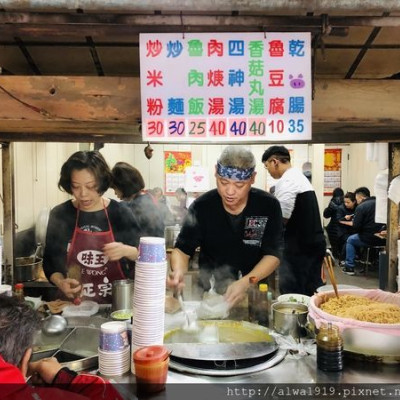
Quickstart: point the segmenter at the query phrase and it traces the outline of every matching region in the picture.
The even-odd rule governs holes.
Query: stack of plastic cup
[[[141,237],[140,239],[138,261],[140,263],[152,263],[157,264],[166,262],[166,256],[165,239],[160,237]]]
[[[111,376],[121,375],[130,370],[130,349],[127,331],[127,326],[125,322],[114,321],[116,322],[107,322],[102,324],[100,328],[99,349],[98,348],[99,358],[99,370],[102,375]]]
[[[157,237],[141,237],[139,247],[139,256],[135,268],[135,276],[133,300],[132,352],[142,347],[163,344],[164,328],[165,299],[167,266],[165,244],[165,239]],[[134,365],[132,361],[131,368],[134,373]]]

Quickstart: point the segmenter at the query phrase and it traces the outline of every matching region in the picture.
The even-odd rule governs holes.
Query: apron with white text
[[[109,230],[102,232],[95,232],[85,231],[79,228],[78,224],[79,216],[79,208],[77,214],[75,227],[67,258],[67,270],[80,268],[80,281],[82,284],[82,300],[91,300],[101,304],[110,304],[112,301],[112,281],[126,278],[122,270],[119,261],[110,261],[104,254],[102,250],[105,244],[110,243],[115,241],[106,206],[104,210],[106,214]]]

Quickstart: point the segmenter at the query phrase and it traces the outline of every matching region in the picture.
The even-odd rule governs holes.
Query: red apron
[[[76,265],[81,266],[82,300],[91,300],[101,304],[108,304],[112,303],[112,281],[126,278],[122,270],[119,261],[109,261],[102,251],[104,245],[115,241],[106,206],[104,209],[107,219],[109,230],[102,232],[96,232],[84,231],[78,227],[79,213],[78,209],[73,237],[69,249],[67,259],[67,271],[71,265]]]

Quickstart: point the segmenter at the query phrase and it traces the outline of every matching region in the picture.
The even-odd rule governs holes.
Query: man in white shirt
[[[278,180],[275,186],[275,197],[280,201],[285,229],[284,237],[285,241],[283,257],[279,271],[279,284],[281,294],[288,293],[299,293],[310,296],[314,294],[317,288],[322,285],[321,274],[321,268],[326,249],[326,245],[317,200],[314,189],[309,181],[299,169],[291,167],[289,151],[283,146],[272,146],[265,151],[262,157],[263,164],[273,178]]]

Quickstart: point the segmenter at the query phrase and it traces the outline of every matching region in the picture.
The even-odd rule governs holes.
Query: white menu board
[[[140,34],[140,60],[142,127],[143,140],[154,142],[187,142],[294,141],[311,139],[311,96],[312,90],[311,67],[311,38],[309,33],[185,33],[184,37],[180,34]]]

